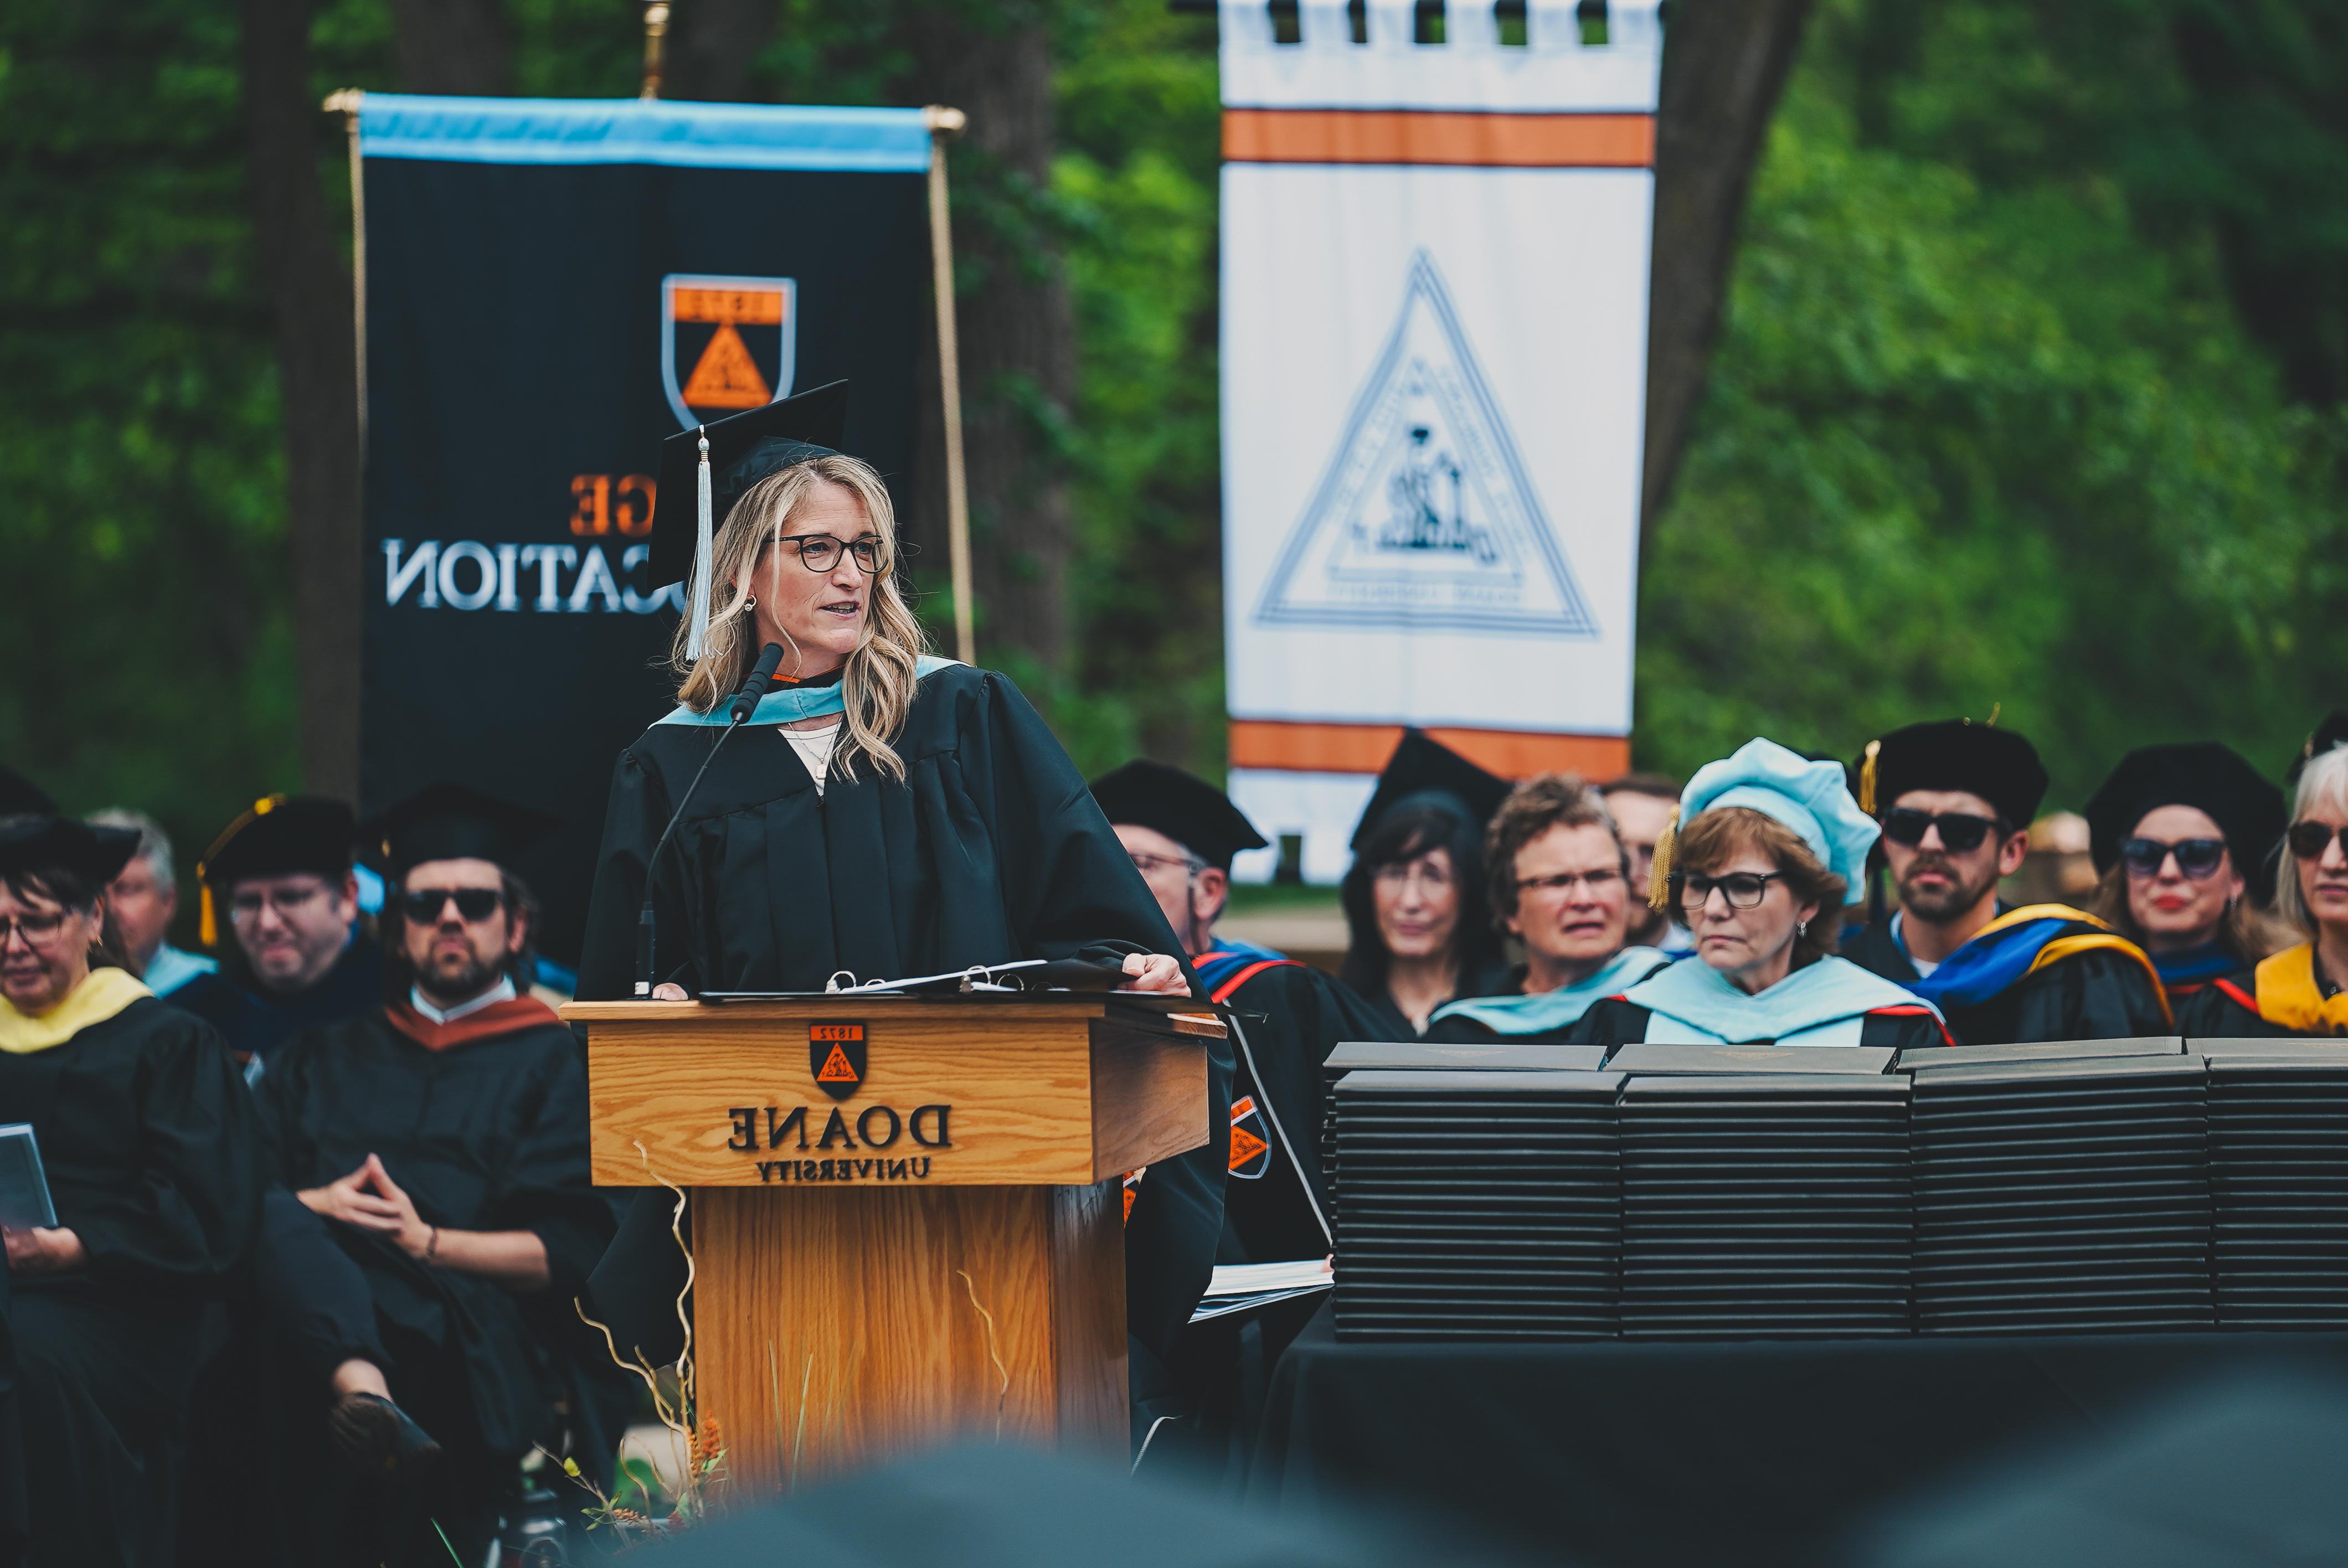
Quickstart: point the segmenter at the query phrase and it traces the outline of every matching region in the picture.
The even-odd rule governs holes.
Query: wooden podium
[[[1018,1436],[1122,1454],[1128,1440],[1121,1174],[1206,1142],[1207,1038],[1225,1030],[1192,999],[1117,993],[912,997],[848,994],[819,999],[716,1003],[572,1002],[561,1013],[589,1030],[593,1177],[599,1185],[650,1186],[653,1175],[692,1191],[695,1376],[700,1416],[719,1422],[736,1484],[764,1491],[960,1434]]]

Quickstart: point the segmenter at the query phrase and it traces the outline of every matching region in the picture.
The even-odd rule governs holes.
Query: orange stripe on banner
[[[1231,720],[1229,726],[1229,758],[1231,766],[1293,771],[1375,774],[1384,768],[1404,733],[1400,726],[1267,721]],[[1504,777],[1520,778],[1546,771],[1566,772],[1602,783],[1630,770],[1630,742],[1627,737],[1569,735],[1456,728],[1429,728],[1429,735],[1485,768]]]
[[[1654,160],[1654,118],[1643,114],[1548,114],[1339,110],[1241,109],[1223,112],[1223,158],[1231,162],[1451,165],[1458,166],[1652,168]]]

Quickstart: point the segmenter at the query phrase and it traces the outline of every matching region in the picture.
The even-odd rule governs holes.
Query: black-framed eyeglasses
[[[847,542],[824,533],[786,537],[778,543],[797,552],[801,565],[808,571],[819,574],[829,572],[838,566],[844,549],[854,560],[859,569],[867,576],[878,576],[881,570],[879,538],[870,535]]]
[[[2348,840],[2348,828],[2335,829],[2332,825],[2312,820],[2303,820],[2291,825],[2285,838],[2292,854],[2299,859],[2319,860],[2331,844],[2335,833]]]
[[[43,947],[57,938],[70,911],[60,909],[57,911],[30,913],[11,918],[0,916],[0,947],[5,947],[12,934],[21,934],[31,947]]]
[[[1937,826],[1942,845],[1952,852],[1962,854],[1976,850],[1993,832],[2003,836],[2003,820],[1960,813],[1933,814],[1910,808],[1894,807],[1882,813],[1879,820],[1885,838],[1910,848],[1921,844],[1927,831]]]
[[[504,905],[504,896],[499,890],[480,888],[418,888],[403,891],[400,903],[407,920],[418,924],[436,923],[448,901],[454,900],[460,918],[475,924],[489,917]]]
[[[1586,885],[1593,894],[1604,889],[1608,885],[1622,880],[1622,874],[1618,868],[1607,867],[1591,871],[1519,878],[1516,883],[1519,893],[1533,891],[1567,891],[1578,885]]]
[[[1717,876],[1694,873],[1673,873],[1668,879],[1673,897],[1685,909],[1695,910],[1706,904],[1715,889],[1721,893],[1731,909],[1755,909],[1764,901],[1769,883],[1785,878],[1785,872],[1763,873],[1731,873]]]
[[[2141,836],[2129,838],[2121,844],[2118,853],[2130,876],[2143,880],[2158,876],[2167,859],[2173,854],[2180,874],[2192,880],[2203,880],[2214,876],[2226,862],[2227,845],[2223,838],[2195,838],[2168,843]]]
[[[1190,876],[1195,876],[1208,867],[1203,861],[1187,857],[1173,857],[1129,852],[1129,858],[1137,869],[1146,877],[1161,869],[1178,869]]]

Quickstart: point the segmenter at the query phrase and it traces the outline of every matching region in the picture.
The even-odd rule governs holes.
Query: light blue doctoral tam
[[[1880,832],[1875,821],[1860,811],[1849,792],[1842,765],[1833,762],[1813,762],[1766,738],[1755,738],[1727,758],[1707,764],[1695,774],[1682,796],[1681,829],[1708,809],[1735,806],[1756,810],[1796,832],[1825,867],[1845,880],[1847,903],[1858,903],[1864,896],[1865,862]]]
[[[1464,1017],[1503,1036],[1550,1032],[1570,1028],[1597,1001],[1622,992],[1672,961],[1670,956],[1652,947],[1630,946],[1614,954],[1597,972],[1576,983],[1544,992],[1466,999],[1443,1005],[1434,1012],[1430,1023],[1447,1017]]]

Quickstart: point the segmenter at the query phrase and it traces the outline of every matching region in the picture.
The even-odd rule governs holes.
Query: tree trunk
[[[977,8],[929,3],[907,6],[901,34],[916,61],[908,87],[911,98],[965,109],[970,129],[953,150],[960,362],[981,655],[990,663],[1022,655],[1044,676],[1064,672],[1068,654],[1067,565],[1071,507],[1061,446],[1076,385],[1075,323],[1058,253],[1043,216],[1053,149],[1051,57],[1044,22],[1025,6],[1009,18],[985,18]],[[922,409],[924,474],[914,508],[915,531],[931,562],[925,586],[943,588],[946,536],[939,414],[932,397]]]
[[[255,238],[273,304],[287,470],[287,511],[305,787],[314,792],[355,800],[358,771],[359,631],[364,598],[353,297],[350,275],[318,183],[323,120],[309,77],[310,0],[241,0],[242,64]]]
[[[1678,0],[1668,26],[1660,87],[1642,525],[1644,541],[1669,495],[1721,326],[1725,296],[1753,169],[1802,35],[1812,0]]]
[[[395,54],[403,85],[412,92],[463,96],[497,96],[507,92],[510,87],[511,46],[494,0],[391,0]]]

